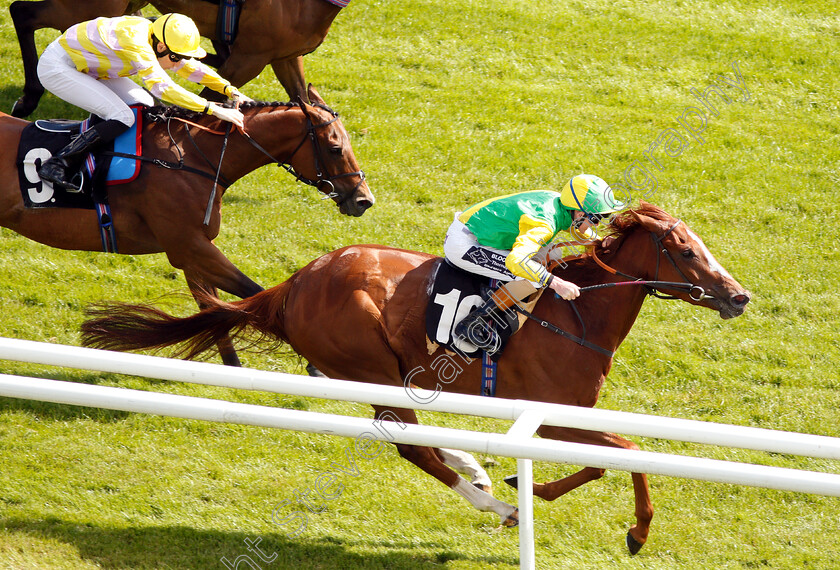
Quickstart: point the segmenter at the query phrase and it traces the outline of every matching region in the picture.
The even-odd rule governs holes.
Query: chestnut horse
[[[146,114],[170,116],[166,122],[145,120],[142,135],[144,160],[162,160],[174,169],[146,162],[135,181],[109,188],[109,199],[119,254],[143,254],[165,252],[170,263],[183,271],[189,287],[195,293],[201,290],[215,295],[217,288],[243,298],[263,289],[234,266],[211,241],[220,233],[223,186],[214,191],[215,169],[220,168],[219,179],[231,183],[259,167],[272,162],[289,164],[295,174],[331,197],[345,215],[360,216],[375,202],[353,153],[347,133],[337,115],[326,106],[311,86],[309,95],[317,104],[293,103],[247,103],[242,106],[246,136],[234,129],[226,139],[217,132],[209,132],[176,118],[182,116],[205,128],[225,129],[228,124],[210,116],[190,113],[175,107],[146,109]],[[16,153],[22,130],[30,123],[0,113],[0,202],[0,225],[47,246],[72,250],[102,251],[98,219],[95,210],[55,208],[25,209],[17,174]],[[221,346],[224,363],[239,364],[231,346]],[[188,170],[177,170],[180,159]]]
[[[440,259],[432,255],[374,245],[345,247],[316,259],[283,283],[246,300],[229,303],[217,301],[194,316],[178,319],[149,306],[114,304],[89,311],[93,317],[82,326],[84,345],[121,350],[162,347],[185,341],[180,353],[192,357],[211,347],[221,335],[243,333],[247,326],[263,336],[284,341],[330,377],[399,386],[410,384],[468,394],[480,394],[481,361],[458,361],[460,372],[443,388],[433,362],[445,354],[441,347],[430,355],[424,330],[429,281]],[[584,292],[573,304],[546,293],[537,301],[533,315],[577,336],[585,323],[586,339],[604,352],[581,345],[529,321],[510,340],[498,364],[498,397],[593,407],[612,364],[612,355],[631,329],[649,289],[605,270],[605,266],[627,276],[656,282],[660,290],[689,303],[713,309],[725,320],[742,314],[751,296],[714,258],[699,237],[683,223],[653,205],[643,203],[638,209],[628,211],[611,220],[612,233],[569,264],[561,276],[582,286],[622,282],[622,286],[601,286]],[[400,455],[454,489],[481,510],[493,510],[503,518],[516,515],[514,508],[475,488],[445,466],[437,449],[397,444]],[[627,545],[634,554],[646,542],[653,513],[645,474],[633,473],[636,524],[628,530]],[[544,438],[638,450],[635,444],[614,434],[543,425],[537,432]],[[587,467],[561,480],[534,485],[534,494],[549,501],[604,475],[604,469]],[[414,410],[390,410],[406,422],[417,422]],[[375,406],[378,417],[390,411]]]
[[[216,55],[207,56],[207,63],[218,67],[219,73],[236,87],[240,87],[258,75],[269,64],[291,100],[307,97],[302,56],[313,51],[322,43],[341,8],[325,0],[246,0],[241,11],[237,38],[228,51],[215,41]],[[24,94],[13,106],[12,116],[26,117],[34,111],[44,91],[36,72],[38,57],[34,37],[34,31],[44,28],[53,28],[63,31],[74,24],[101,16],[113,17],[133,13],[149,3],[162,13],[175,12],[185,14],[194,20],[202,36],[215,39],[218,9],[206,0],[86,0],[82,2],[67,0],[18,1],[9,6],[20,46],[25,76]],[[215,92],[205,89],[202,95],[216,100]]]

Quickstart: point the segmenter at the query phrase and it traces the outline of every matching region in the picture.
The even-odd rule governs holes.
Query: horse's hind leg
[[[241,87],[258,75],[269,62],[260,54],[244,54],[241,45],[237,40],[231,48],[230,55],[217,69],[219,74],[237,88]],[[212,101],[216,101],[220,102],[226,100],[226,97],[207,88],[205,88],[201,91],[200,95]]]
[[[126,0],[118,0],[79,2],[70,2],[66,0],[18,1],[12,3],[8,9],[13,20],[21,51],[25,80],[23,96],[17,100],[13,106],[11,114],[17,117],[26,117],[34,111],[44,91],[37,74],[38,55],[35,40],[35,31],[44,28],[50,28],[63,31],[74,24],[98,16],[117,16],[123,13],[127,4]]]
[[[646,474],[633,473],[632,478],[634,487],[636,524],[630,528],[627,537],[627,545],[632,555],[637,553],[647,540],[653,514]],[[538,430],[539,436],[564,441],[629,449],[639,449],[636,444],[614,434],[551,426],[543,426]],[[574,489],[584,484],[603,477],[605,469],[587,467],[574,474],[556,481],[533,485],[533,493],[544,500],[552,501]],[[504,481],[516,487],[516,477],[509,477]]]
[[[473,507],[481,511],[492,511],[499,515],[503,525],[508,526],[515,526],[518,522],[518,510],[513,506],[496,499],[489,494],[473,486],[448,467],[441,461],[438,449],[434,448],[403,444],[395,444],[401,457],[411,462],[424,471],[444,483],[471,503]],[[393,421],[398,419],[403,423],[417,424],[417,419],[414,410],[398,409],[392,409],[375,406],[377,421],[387,419]],[[381,429],[387,429],[384,424]]]

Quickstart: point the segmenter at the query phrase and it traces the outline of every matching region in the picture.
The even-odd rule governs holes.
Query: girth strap
[[[211,180],[217,181],[217,176],[216,174],[205,171],[183,164],[183,162],[175,162],[158,159],[154,159],[143,156],[118,152],[108,151],[104,151],[103,155],[133,159],[152,164],[161,168],[176,170],[181,170],[202,176]],[[231,182],[227,180],[224,176],[219,176],[218,180],[218,184],[226,188],[230,186]]]

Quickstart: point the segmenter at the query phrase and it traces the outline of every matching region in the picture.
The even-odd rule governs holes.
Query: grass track
[[[721,261],[755,296],[745,316],[731,322],[684,304],[649,300],[619,353],[598,405],[605,408],[839,436],[838,243],[836,186],[840,183],[836,5],[827,1],[613,2],[595,0],[557,3],[419,0],[411,3],[356,0],[339,16],[324,44],[306,59],[308,78],[341,115],[379,202],[363,219],[349,219],[278,169],[264,168],[236,184],[225,198],[223,229],[217,243],[242,270],[263,285],[272,285],[323,252],[351,243],[380,243],[438,253],[453,211],[490,195],[554,187],[582,170],[618,182],[667,128],[685,133],[677,121],[687,107],[698,104],[689,89],[703,90],[737,61],[750,97],[732,97],[707,124],[702,145],[692,139],[682,155],[662,161],[650,199],[688,222]],[[495,532],[495,517],[468,509],[464,501],[390,452],[359,466],[365,476],[344,478],[342,494],[291,540],[269,520],[273,507],[309,490],[343,453],[347,440],[2,399],[0,408],[0,568],[110,569],[223,568],[220,560],[246,554],[246,538],[278,557],[261,568],[432,569],[517,568],[516,531]],[[622,539],[632,521],[632,492],[628,475],[612,472],[552,504],[536,504],[539,568],[742,569],[746,568],[827,569],[837,567],[840,508],[836,499],[658,477],[650,478],[656,512],[650,540],[638,556],[628,557]],[[52,250],[0,229],[0,335],[76,345],[84,306],[100,300],[152,301],[170,292],[169,308],[184,315],[194,311],[181,276],[162,256],[128,257]],[[1,372],[368,416],[367,407],[2,362]],[[648,450],[838,472],[837,463],[636,438]],[[6,0],[0,18],[0,109],[9,110],[24,80]],[[282,352],[245,355],[248,366],[301,373],[298,358]],[[500,499],[516,501],[500,480],[516,468],[512,459],[486,458]],[[504,429],[504,423],[424,413],[425,420],[463,428]],[[244,89],[256,99],[282,99],[282,90],[268,71]],[[78,111],[47,95],[33,118],[82,117]],[[540,481],[572,472],[572,467],[539,464],[535,474]],[[42,48],[56,33],[43,30],[37,37]]]

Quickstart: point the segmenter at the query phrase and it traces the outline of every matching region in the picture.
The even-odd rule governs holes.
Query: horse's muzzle
[[[359,217],[363,215],[367,209],[375,204],[375,199],[363,178],[358,185],[354,188],[353,192],[341,200],[337,200],[337,204],[342,214],[355,217]]]
[[[725,298],[719,298],[719,313],[722,319],[728,319],[737,317],[744,313],[746,306],[751,299],[751,295],[748,291],[744,290]]]

